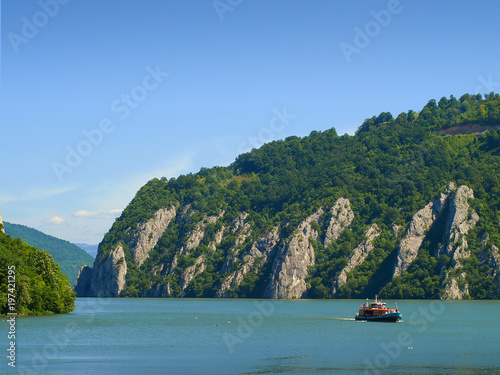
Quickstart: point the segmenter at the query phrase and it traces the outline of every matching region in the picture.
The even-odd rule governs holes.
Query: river
[[[297,300],[287,301],[227,299],[108,299],[78,298],[76,310],[70,314],[16,319],[15,368],[8,366],[9,359],[2,355],[1,374],[48,374],[52,375],[115,374],[238,374],[242,375],[273,374],[483,374],[500,373],[500,301],[397,301],[404,321],[397,323],[356,322],[353,318],[363,300]],[[2,318],[0,342],[4,353],[8,353],[10,342],[7,336],[10,323]],[[388,306],[393,307],[394,303],[389,301]]]

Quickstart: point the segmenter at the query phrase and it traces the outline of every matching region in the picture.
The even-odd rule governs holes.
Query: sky
[[[356,1],[306,0],[127,0],[5,0],[1,2],[0,91],[0,208],[4,221],[26,225],[71,242],[98,244],[141,186],[151,179],[198,172],[202,167],[227,166],[240,154],[265,143],[293,135],[302,136],[334,127],[338,134],[353,134],[365,119],[387,111],[396,116],[409,110],[419,111],[430,99],[496,91],[500,88],[499,3],[491,1],[363,0]]]

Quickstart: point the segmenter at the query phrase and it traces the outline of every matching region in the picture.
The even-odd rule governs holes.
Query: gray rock
[[[473,190],[463,184],[457,190],[455,195],[450,203],[450,213],[446,225],[445,245],[442,246],[437,255],[446,254],[451,258],[452,267],[456,270],[462,267],[461,261],[468,258],[470,254],[466,237],[467,233],[477,224],[479,217],[477,213],[471,209],[468,200],[474,198]],[[450,272],[447,272],[443,283],[444,289],[442,299],[461,299],[469,297],[469,290],[466,281],[466,273],[462,272],[458,277],[449,277]]]
[[[235,262],[238,258],[238,255],[241,249],[240,245],[244,244],[247,239],[251,234],[251,229],[250,225],[247,221],[248,213],[243,212],[233,221],[231,231],[232,233],[236,233],[237,235],[235,240],[228,252],[228,256],[223,264],[221,272],[224,273],[229,271]]]
[[[436,220],[443,209],[451,193],[456,189],[454,184],[450,183],[447,187],[445,193],[441,193],[413,216],[405,235],[398,248],[398,255],[394,266],[392,278],[401,275],[417,257],[420,248],[425,236],[432,225]]]
[[[125,256],[122,245],[120,243],[114,250],[110,252],[108,256],[104,261],[100,262],[96,259],[91,275],[91,283],[89,295],[95,297],[115,297],[119,296],[125,284],[125,279],[127,272],[127,265],[125,260]]]
[[[189,283],[206,269],[205,259],[204,259],[203,255],[197,258],[195,264],[191,266],[186,268],[181,276],[179,281],[179,285],[181,288],[181,297],[184,297],[186,294],[185,289],[188,287]]]
[[[352,254],[349,258],[347,264],[341,271],[337,278],[335,280],[332,287],[332,297],[336,296],[338,291],[347,281],[347,273],[352,271],[355,268],[364,262],[374,247],[373,242],[381,233],[379,228],[377,224],[372,224],[364,233],[364,240],[354,249]]]
[[[346,228],[350,226],[354,218],[354,213],[352,210],[349,199],[344,198],[339,198],[333,207],[331,208],[329,216],[329,225],[326,232],[324,241],[323,243],[325,248],[334,240],[336,240]]]
[[[224,280],[216,293],[215,297],[226,298],[234,296],[234,289],[244,280],[245,276],[252,270],[258,273],[259,268],[268,260],[274,256],[276,251],[276,246],[279,240],[279,229],[276,225],[272,231],[259,237],[256,241],[254,241],[248,253],[243,258],[242,266],[228,275]]]
[[[314,249],[310,243],[310,240],[317,240],[318,236],[318,232],[310,226],[312,222],[318,222],[319,218],[324,212],[321,207],[319,210],[310,216],[300,224],[293,234],[278,251],[273,266],[273,275],[265,293],[265,298],[302,298],[307,296],[306,292],[307,288],[305,280],[308,274],[308,267],[314,265],[315,261],[315,254]]]
[[[160,209],[155,213],[154,217],[147,221],[146,223],[138,224],[135,232],[132,236],[132,260],[139,266],[149,257],[149,253],[156,245],[159,239],[168,226],[170,222],[176,215],[176,207],[172,205],[169,209],[165,208]]]
[[[462,272],[458,277],[450,278],[449,279],[447,275],[444,285],[444,290],[441,298],[448,300],[461,300],[469,296],[469,290],[468,286],[466,282],[466,273]]]
[[[474,198],[473,190],[463,184],[458,188],[454,197],[450,203],[450,213],[446,225],[447,238],[445,238],[446,242],[439,251],[438,255],[445,254],[452,258],[452,266],[456,268],[460,265],[460,260],[468,258],[470,255],[466,238],[467,233],[477,224],[479,217],[477,213],[471,209],[468,200]]]
[[[92,268],[86,265],[80,267],[77,278],[77,280],[74,285],[73,289],[76,293],[78,297],[85,297],[89,296],[90,288],[91,284]]]

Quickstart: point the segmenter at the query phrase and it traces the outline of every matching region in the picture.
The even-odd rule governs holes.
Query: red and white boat
[[[396,309],[391,309],[387,307],[386,303],[378,300],[376,295],[374,302],[369,303],[367,298],[367,302],[362,306],[360,304],[360,311],[355,315],[355,320],[369,321],[390,322],[397,322],[402,319],[402,314],[400,313],[396,303]]]

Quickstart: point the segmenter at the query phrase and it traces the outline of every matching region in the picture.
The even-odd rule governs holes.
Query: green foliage
[[[69,242],[43,233],[37,230],[21,225],[4,222],[5,228],[5,233],[15,238],[20,238],[25,242],[35,247],[48,251],[61,268],[61,272],[67,276],[72,286],[77,278],[80,267],[84,265],[93,266],[94,258],[81,248]]]
[[[170,179],[153,179],[141,188],[101,243],[98,256],[101,260],[119,243],[123,243],[129,272],[123,295],[140,296],[147,293],[153,287],[169,284],[175,297],[180,295],[179,281],[183,271],[202,255],[207,266],[188,286],[184,293],[192,297],[212,297],[229,270],[222,267],[235,246],[236,234],[228,231],[234,219],[242,212],[248,213],[247,221],[251,224],[252,234],[240,247],[233,269],[240,265],[252,241],[274,226],[279,226],[282,239],[288,238],[300,222],[320,207],[331,207],[339,197],[349,198],[356,218],[350,228],[325,248],[318,242],[312,242],[317,260],[307,280],[310,298],[329,298],[334,281],[356,247],[363,239],[363,234],[368,225],[377,222],[382,232],[367,260],[348,275],[348,282],[339,290],[339,297],[364,298],[380,292],[386,297],[401,298],[439,298],[444,272],[450,267],[450,260],[445,257],[435,258],[443,239],[443,222],[438,223],[429,231],[415,263],[401,276],[391,280],[398,245],[412,216],[435,196],[438,189],[452,181],[472,187],[476,197],[471,203],[481,218],[476,229],[467,237],[473,253],[465,265],[469,282],[474,284],[470,291],[471,298],[490,298],[494,296],[493,277],[479,260],[481,249],[480,239],[487,235],[491,244],[500,245],[499,224],[500,216],[500,131],[500,95],[491,93],[485,96],[467,94],[458,99],[453,97],[430,101],[417,113],[410,110],[395,117],[385,112],[364,121],[354,136],[338,136],[335,129],[312,133],[308,138],[290,137],[282,141],[275,141],[241,155],[228,167],[204,168],[197,173]],[[188,211],[178,213],[140,269],[132,263],[130,251],[134,240],[129,233],[151,218],[158,209],[172,206]],[[158,264],[170,265],[179,249],[185,245],[188,236],[202,218],[223,214],[216,222],[206,227],[203,242],[187,255],[178,256],[177,265],[172,274],[150,272]],[[237,297],[261,297],[270,279],[272,259],[262,267],[251,271],[234,291]],[[491,130],[482,134],[442,135],[438,132],[458,125],[465,134],[479,126],[489,126]],[[227,230],[222,243],[213,250],[208,246],[223,225]],[[312,226],[323,239],[327,224],[324,217]],[[404,227],[399,233],[391,230],[396,224]]]
[[[36,315],[56,313],[66,313],[75,309],[75,294],[72,290],[67,277],[61,273],[60,268],[47,251],[38,249],[23,242],[19,239],[14,239],[0,232],[0,307],[2,316],[9,312],[9,294],[15,294],[15,312],[21,315]],[[9,270],[15,271],[15,286],[9,278]]]

